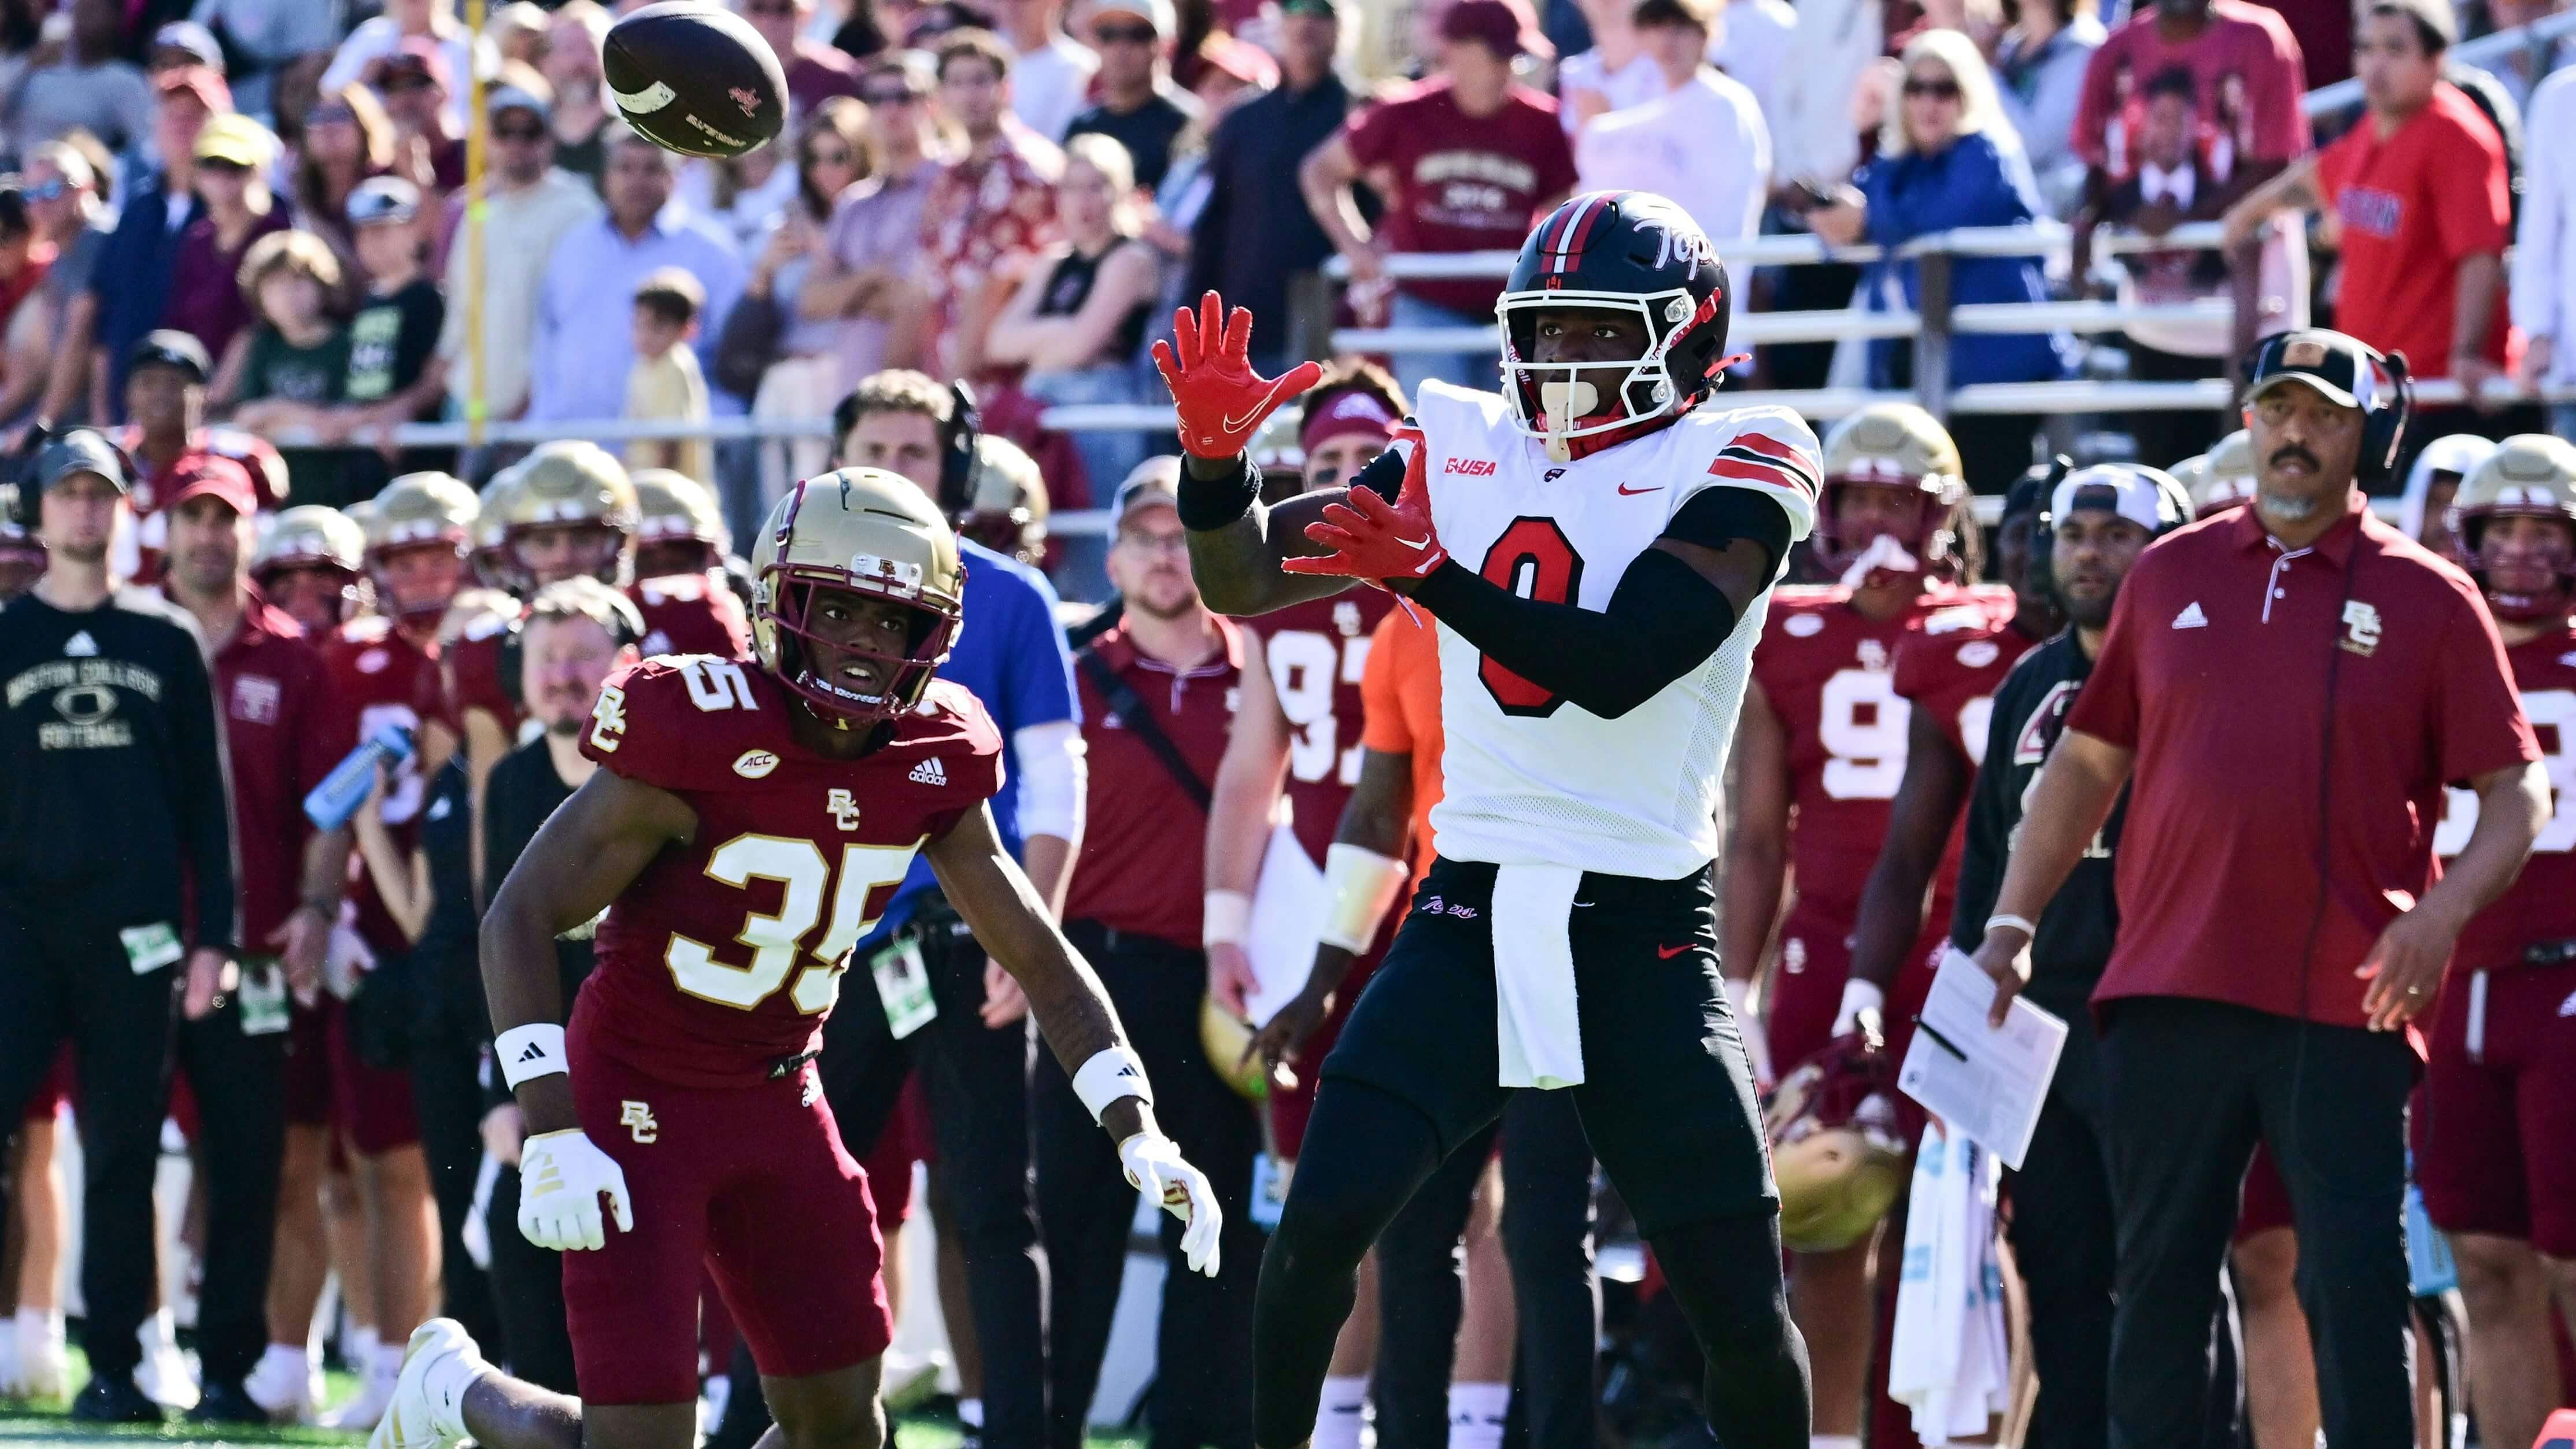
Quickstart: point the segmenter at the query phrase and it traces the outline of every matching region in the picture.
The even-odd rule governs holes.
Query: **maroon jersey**
[[[1931,618],[1993,592],[1934,587],[1894,617],[1874,621],[1850,607],[1851,590],[1834,586],[1776,589],[1753,667],[1756,680],[1783,727],[1795,814],[1789,856],[1801,908],[1846,923],[1856,916],[1859,896],[1886,836],[1891,803],[1904,770],[1911,708],[1894,687],[1897,648]]]
[[[2471,921],[2454,947],[2454,969],[2463,972],[2522,965],[2527,946],[2547,942],[2576,941],[2576,626],[2555,630],[2506,651],[2525,712],[2538,738],[2553,794],[2553,810],[2520,874],[2506,892]],[[2477,798],[2471,790],[2449,789],[2444,817],[2436,836],[2436,851],[2447,857],[2464,848],[2477,816]]]
[[[464,715],[468,709],[481,709],[495,716],[505,736],[514,739],[525,713],[516,688],[505,677],[506,671],[516,667],[517,657],[513,635],[519,620],[494,613],[475,620],[444,652],[442,685],[444,714],[462,739]]]
[[[1946,738],[1974,764],[1981,767],[1993,694],[2016,661],[2038,642],[2012,626],[2018,603],[2008,591],[1977,590],[1966,603],[1934,613],[1896,647],[1893,668],[1895,694],[1913,707],[1930,710]]]
[[[414,645],[383,616],[366,616],[346,623],[323,644],[322,653],[334,705],[335,739],[351,745],[389,724],[401,725],[420,743],[423,704],[438,699],[437,648]],[[417,750],[393,773],[379,812],[395,844],[407,853],[414,840],[426,788]],[[407,948],[409,942],[384,905],[364,864],[352,855],[350,892],[359,933],[370,949],[380,954]]]
[[[324,658],[296,621],[253,593],[239,628],[214,659],[211,672],[217,705],[224,720],[241,899],[241,940],[249,952],[263,956],[274,949],[269,937],[286,921],[300,898],[302,853],[312,829],[302,807],[303,798],[355,744],[350,716],[336,707]]]
[[[1360,740],[1364,711],[1361,682],[1376,625],[1393,607],[1392,595],[1368,589],[1302,602],[1237,624],[1262,641],[1270,680],[1289,728],[1289,759],[1283,790],[1291,804],[1294,834],[1320,867],[1358,778],[1363,751]]]
[[[627,592],[641,614],[646,632],[640,648],[643,654],[708,654],[736,660],[749,659],[751,637],[747,613],[729,585],[715,574],[702,572],[638,580]]]
[[[616,774],[679,795],[697,815],[694,837],[667,845],[612,905],[595,936],[596,966],[576,1005],[586,1039],[636,1072],[685,1087],[735,1086],[762,1081],[817,1047],[852,949],[884,910],[918,850],[997,793],[1002,780],[1002,739],[980,704],[961,686],[934,680],[921,706],[895,720],[891,739],[862,759],[840,761],[812,753],[794,741],[789,716],[804,705],[765,672],[732,660],[692,656],[648,659],[610,677],[581,738],[582,753]]]

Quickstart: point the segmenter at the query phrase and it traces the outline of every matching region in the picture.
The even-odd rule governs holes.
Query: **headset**
[[[2355,470],[2357,481],[2366,484],[2382,483],[2394,476],[2414,398],[2410,368],[2403,352],[2383,353],[2353,339],[2352,344],[2384,375],[2390,387],[2384,395],[2375,396],[2364,412],[2363,433]],[[2238,375],[2249,379],[2260,375],[2264,363],[2296,333],[2282,333],[2263,340],[2240,361]]]
[[[943,512],[953,519],[962,517],[973,505],[973,480],[979,466],[977,442],[980,435],[980,413],[974,393],[965,381],[954,382],[950,389],[952,405],[950,419],[942,430],[942,451],[939,504]]]

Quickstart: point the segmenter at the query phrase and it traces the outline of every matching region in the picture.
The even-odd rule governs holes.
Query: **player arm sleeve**
[[[1011,736],[1018,772],[1017,823],[1022,838],[1044,834],[1068,841],[1079,841],[1083,825],[1087,767],[1085,747],[1079,725],[1069,718],[1017,728]]]
[[[1605,719],[1623,716],[1708,659],[1733,631],[1738,613],[1720,589],[1679,556],[1650,547],[1628,565],[1603,612],[1521,597],[1450,560],[1423,580],[1412,597],[1499,664]],[[1750,490],[1709,490],[1752,500],[1730,534],[1706,516],[1737,505],[1716,503],[1689,524],[1701,500],[1695,499],[1676,516],[1664,537],[1712,547],[1747,539],[1765,548],[1773,566],[1788,545],[1789,521],[1779,505]]]

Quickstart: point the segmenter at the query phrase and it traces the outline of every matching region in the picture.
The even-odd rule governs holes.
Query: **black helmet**
[[[1653,192],[1621,191],[1580,194],[1560,204],[1525,241],[1496,307],[1502,333],[1504,393],[1523,432],[1546,439],[1552,456],[1570,457],[1569,440],[1611,434],[1604,443],[1635,435],[1643,424],[1680,413],[1717,386],[1732,304],[1722,263],[1703,231],[1677,204]],[[1618,310],[1642,316],[1650,342],[1613,398],[1600,398],[1577,374],[1616,363],[1540,364],[1525,360],[1534,353],[1536,311],[1573,306]]]

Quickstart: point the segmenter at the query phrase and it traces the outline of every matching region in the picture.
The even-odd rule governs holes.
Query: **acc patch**
[[[733,763],[732,768],[739,777],[756,780],[768,776],[780,765],[781,759],[776,753],[758,749],[744,751]]]
[[[1958,663],[1966,668],[1981,669],[1991,665],[2000,654],[2000,646],[1991,640],[1975,640],[1962,645],[1956,656]]]
[[[1799,613],[1791,616],[1782,623],[1783,632],[1795,637],[1812,637],[1822,632],[1826,624],[1821,616],[1810,613]]]

